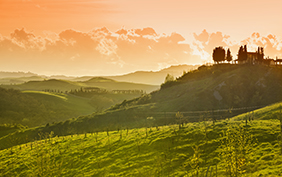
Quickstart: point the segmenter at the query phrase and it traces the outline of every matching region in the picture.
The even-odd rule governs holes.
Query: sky
[[[240,45],[248,44],[248,50],[253,51],[259,46],[264,47],[265,55],[271,58],[282,58],[282,0],[238,0],[234,1],[216,0],[199,0],[195,1],[187,0],[0,0],[0,71],[21,71],[49,75],[68,75],[72,76],[93,75],[119,75],[140,70],[155,71],[172,65],[187,64],[203,64],[212,61],[212,50],[219,45],[230,49],[234,59],[235,58]]]

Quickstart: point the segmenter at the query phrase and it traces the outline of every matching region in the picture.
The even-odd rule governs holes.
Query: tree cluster
[[[227,51],[227,53],[224,48],[220,46],[221,47],[216,47],[213,51],[212,57],[213,57],[214,62],[218,63],[222,62],[226,61],[225,60],[229,62],[232,61],[232,57],[229,47]]]

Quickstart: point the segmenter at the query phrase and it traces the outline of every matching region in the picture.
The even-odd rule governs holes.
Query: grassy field
[[[280,110],[280,103],[262,109],[232,118],[215,122],[206,120],[202,122],[152,127],[88,133],[65,136],[54,136],[52,133],[39,135],[44,140],[38,140],[6,149],[0,151],[0,175],[3,176],[207,176],[282,176],[281,136],[280,121],[282,115],[279,113],[273,117],[269,117],[264,115],[271,115],[273,111]],[[245,120],[246,114],[252,117],[246,122]]]

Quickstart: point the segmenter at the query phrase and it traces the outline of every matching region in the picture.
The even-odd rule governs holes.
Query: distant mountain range
[[[171,66],[167,68],[163,69],[159,71],[136,71],[136,72],[123,75],[115,76],[102,76],[103,78],[107,78],[122,82],[130,82],[146,84],[153,85],[159,85],[164,82],[164,80],[167,74],[173,75],[174,77],[178,77],[182,75],[183,75],[184,70],[186,72],[192,70],[193,70],[199,67],[199,65],[179,65],[175,66]],[[75,77],[60,75],[55,75],[49,76],[39,75],[34,73],[28,72],[27,73],[23,72],[6,72],[0,71],[0,84],[8,85],[13,84],[19,84],[24,83],[30,81],[42,81],[46,79],[53,79],[73,81],[82,81],[80,82],[86,81],[91,79],[96,76],[89,76]]]
[[[175,77],[180,77],[185,72],[187,72],[198,68],[200,66],[198,65],[178,65],[176,66],[171,66],[168,68],[163,69],[159,71],[136,71],[136,72],[123,75],[119,76],[107,76],[107,78],[110,78],[118,81],[122,81],[140,83],[156,85],[159,85],[163,83],[167,74],[169,74]]]

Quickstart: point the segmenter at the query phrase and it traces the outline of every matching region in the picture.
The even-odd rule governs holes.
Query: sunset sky
[[[28,71],[46,75],[61,74],[74,76],[89,75],[110,75],[123,74],[140,70],[158,70],[171,65],[186,64],[200,64],[211,61],[212,48],[220,45],[231,50],[233,57],[236,58],[238,47],[243,44],[248,44],[250,50],[254,50],[259,46],[264,46],[266,56],[282,58],[282,0],[239,0],[235,1],[213,0],[199,0],[195,1],[185,0],[0,0],[0,71]]]

